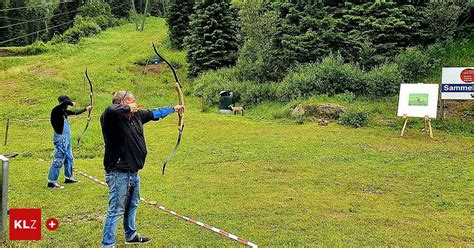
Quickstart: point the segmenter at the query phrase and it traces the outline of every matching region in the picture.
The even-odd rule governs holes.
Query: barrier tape
[[[225,231],[209,225],[199,221],[194,220],[186,216],[180,214],[174,211],[159,205],[154,201],[149,201],[142,197],[139,199],[146,204],[178,217],[184,220],[219,234],[223,236],[234,240],[254,248],[258,248],[259,246],[252,242],[246,239],[242,238],[230,233]],[[109,187],[105,182],[100,181],[100,180],[89,175],[74,168],[73,170],[83,176],[103,186]]]

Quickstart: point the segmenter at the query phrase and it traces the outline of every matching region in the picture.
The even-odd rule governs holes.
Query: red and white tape
[[[194,220],[186,216],[180,214],[174,211],[159,205],[154,201],[149,201],[143,198],[139,199],[146,204],[159,209],[196,225],[204,228],[219,234],[223,236],[234,240],[251,247],[258,248],[259,246],[252,242],[246,239],[242,238],[230,233],[215,227],[209,225],[199,221]],[[100,181],[100,180],[89,175],[74,168],[74,171],[87,178],[103,186],[109,186],[104,182]]]

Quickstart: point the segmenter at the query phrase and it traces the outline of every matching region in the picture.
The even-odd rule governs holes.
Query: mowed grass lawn
[[[402,139],[397,130],[385,128],[369,128],[355,129],[332,124],[324,127],[311,123],[297,125],[275,120],[253,118],[259,114],[250,111],[248,116],[222,116],[213,112],[201,113],[199,99],[186,96],[187,107],[182,144],[168,165],[165,177],[160,175],[162,163],[175,144],[177,136],[176,115],[145,125],[145,133],[149,152],[145,167],[141,172],[141,196],[180,213],[249,240],[261,246],[473,246],[473,198],[474,138],[435,131],[435,139],[410,128]],[[151,53],[151,41],[163,42],[166,38],[166,27],[163,19],[148,19],[145,31],[137,33],[131,24],[111,29],[98,36],[84,40],[76,46],[59,46],[42,55],[19,58],[2,58],[1,91],[2,102],[0,112],[2,118],[47,118],[58,94],[73,92],[80,103],[87,103],[87,93],[80,91],[84,67],[88,64],[90,77],[95,82],[96,102],[93,119],[80,148],[75,148],[75,167],[102,180],[104,176],[102,162],[103,146],[98,117],[110,100],[111,93],[119,89],[135,90],[141,68],[132,64]],[[99,247],[108,199],[106,188],[76,174],[83,182],[58,191],[46,189],[46,179],[50,164],[52,148],[52,130],[47,120],[30,122],[11,121],[8,146],[2,146],[2,153],[27,151],[24,155],[12,160],[10,172],[9,208],[42,208],[44,221],[51,216],[58,219],[61,227],[53,233],[43,228],[43,239],[39,241],[8,241],[5,246]],[[171,246],[241,246],[236,242],[186,222],[154,208],[141,204],[137,216],[139,232],[155,239],[148,247]],[[170,70],[164,69],[160,73],[148,74],[136,98],[147,107],[166,106],[177,103]],[[74,139],[78,137],[84,127],[85,115],[71,119]],[[164,55],[184,65],[185,52],[164,50]],[[185,77],[186,70],[184,66],[179,71],[186,91],[192,91]],[[117,233],[118,245],[123,246],[123,229],[120,222]]]

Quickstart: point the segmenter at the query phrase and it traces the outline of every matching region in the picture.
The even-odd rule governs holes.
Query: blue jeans
[[[137,229],[135,223],[136,211],[139,201],[140,179],[138,173],[112,171],[110,172],[106,172],[105,176],[109,189],[109,204],[103,232],[102,247],[112,247],[115,243],[115,234],[118,221],[123,215],[124,219],[123,223],[125,232],[125,239],[129,240],[133,239],[137,232]]]
[[[64,121],[63,134],[58,134],[54,133],[53,142],[55,148],[54,151],[54,157],[50,169],[48,176],[48,182],[56,182],[59,176],[62,165],[64,164],[64,168],[65,177],[71,179],[73,176],[73,170],[74,160],[72,152],[71,142],[70,135],[70,127],[69,123],[66,118]]]

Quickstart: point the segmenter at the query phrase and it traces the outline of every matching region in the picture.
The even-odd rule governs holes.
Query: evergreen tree
[[[5,11],[1,11],[3,12],[0,12],[0,42],[6,41],[6,40],[10,39],[10,30],[8,27],[9,24],[10,26],[10,21],[6,18],[8,17],[6,12]],[[4,9],[8,8],[8,6],[5,0],[0,0],[0,9]],[[0,46],[5,46],[8,44],[0,44]]]
[[[15,1],[11,1],[10,6],[7,7],[13,10],[7,10],[7,17],[11,20],[19,20],[17,21],[11,21],[10,24],[25,22],[21,20],[28,20],[26,13],[27,9],[22,7],[27,7],[27,0],[17,0]],[[28,44],[28,39],[26,29],[26,24],[20,24],[10,27],[9,26],[9,31],[10,35],[9,39],[18,38],[10,42],[9,45],[22,46]]]
[[[130,11],[132,8],[132,2],[129,0],[123,1],[125,0],[109,0],[109,2],[108,2],[111,8],[113,16],[116,18],[128,18],[129,16]]]
[[[134,3],[135,9],[137,13],[143,13],[145,8],[146,2],[146,0],[131,0],[135,2]]]
[[[76,1],[68,2],[61,1],[58,7],[54,10],[53,15],[50,21],[51,35],[59,35],[63,33],[68,29],[73,26],[73,22],[78,10],[81,3],[77,0]]]
[[[46,9],[41,7],[37,7],[29,9],[28,9],[27,13],[26,13],[29,19],[32,20],[36,20],[27,23],[25,29],[26,27],[26,32],[32,34],[27,37],[27,43],[30,44],[36,41],[36,40],[40,40],[44,38],[43,34],[44,36],[45,31],[43,31],[46,27],[44,20],[46,19]]]
[[[167,20],[168,28],[169,35],[172,47],[176,49],[180,49],[183,48],[183,42],[185,37],[189,35],[189,25],[190,17],[193,13],[194,0],[172,0],[170,3],[166,20]]]
[[[195,14],[191,15],[190,28],[190,36],[185,38],[185,44],[187,48],[187,59],[190,67],[189,71],[190,75],[194,77],[207,70],[217,69],[221,67],[231,66],[235,64],[237,56],[238,47],[238,35],[237,12],[232,6],[230,0],[203,0],[196,3],[195,8]]]
[[[162,10],[162,3],[161,5],[160,0],[150,0],[150,15],[152,16],[159,17],[163,15]]]

